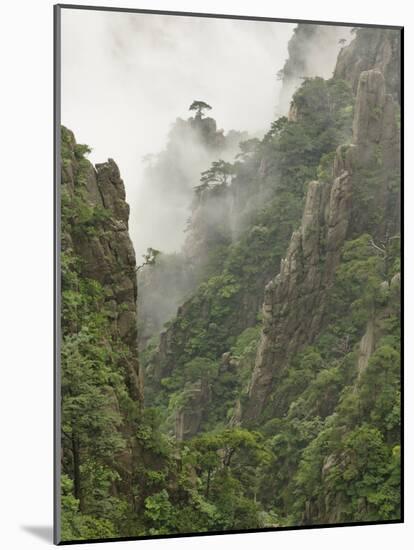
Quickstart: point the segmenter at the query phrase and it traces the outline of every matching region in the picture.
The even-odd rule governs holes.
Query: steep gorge
[[[398,30],[356,29],[351,43],[341,49],[332,79],[305,78],[291,100],[289,115],[275,120],[263,139],[245,139],[234,162],[213,161],[208,177],[194,183],[192,211],[183,252],[159,265],[145,265],[139,292],[152,287],[144,317],[149,327],[138,353],[136,308],[144,308],[145,297],[137,295],[137,265],[128,232],[129,211],[118,167],[113,160],[93,167],[86,158],[88,147],[77,144],[71,131],[62,128],[62,485],[63,525],[66,539],[148,535],[400,519],[400,215],[399,34]],[[159,340],[146,338],[160,328],[165,316],[156,317],[158,276],[180,303],[175,316],[162,328]],[[219,161],[224,138],[213,123],[200,115],[199,122],[210,128]],[[290,62],[289,70],[297,76],[301,70]],[[169,149],[167,166],[175,159]],[[168,317],[176,306],[168,304]]]
[[[220,386],[223,377],[219,375],[221,355],[230,351],[243,331],[260,326],[259,314],[264,288],[277,268],[289,242],[290,237],[300,220],[305,189],[310,178],[316,176],[320,160],[324,157],[328,172],[333,148],[351,135],[353,95],[344,82],[317,78],[307,80],[296,93],[291,111],[297,110],[295,119],[283,117],[275,122],[262,140],[250,140],[242,143],[239,158],[233,165],[231,182],[223,178],[221,183],[198,187],[195,198],[193,214],[189,227],[188,242],[197,243],[198,256],[202,258],[205,281],[198,288],[192,297],[179,308],[177,316],[160,336],[160,344],[150,356],[146,370],[149,395],[157,394],[157,403],[168,400],[186,379],[185,371],[192,368],[192,361],[198,357],[217,366],[212,368],[216,373],[208,383],[191,375],[187,378],[189,395],[197,396],[185,407],[199,418],[198,425],[190,418],[192,429],[186,432],[189,438],[200,429],[203,421],[209,421],[208,403],[216,422],[225,423],[231,407],[231,399],[240,389],[240,378],[236,372],[231,374],[225,402],[219,405],[213,394],[224,390]],[[307,141],[314,143],[304,155],[303,147]],[[199,411],[202,403],[205,413]],[[161,386],[165,378],[167,386]],[[296,103],[301,106],[298,113]]]

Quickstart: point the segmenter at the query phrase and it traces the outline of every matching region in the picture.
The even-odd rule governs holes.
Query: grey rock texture
[[[400,31],[393,29],[361,28],[357,30],[355,39],[347,46],[340,50],[334,73],[334,77],[348,81],[356,94],[361,72],[371,69],[378,69],[384,76],[387,83],[387,92],[392,94],[395,100],[400,98],[400,61],[401,57],[400,46]]]
[[[303,77],[311,77],[320,76],[324,78],[331,78],[340,47],[339,40],[348,40],[350,32],[349,28],[337,26],[305,24],[298,23],[288,44],[288,57],[281,72],[282,86],[279,96],[277,109],[280,114],[286,114],[289,110],[292,95],[302,82]],[[292,118],[294,113],[289,113]]]
[[[359,80],[353,127],[354,142],[359,148],[359,152],[363,155],[357,159],[362,163],[367,162],[373,155],[375,147],[381,147],[383,168],[388,169],[394,166],[398,161],[398,135],[396,117],[395,103],[391,95],[386,93],[386,88],[384,76],[378,69],[373,69],[362,72]]]
[[[186,404],[176,412],[175,425],[175,436],[178,441],[189,439],[198,433],[205,409],[210,399],[210,389],[207,380],[199,380],[198,382],[194,383],[188,388],[186,388]]]
[[[324,312],[327,293],[334,280],[344,241],[352,230],[351,224],[355,218],[355,186],[364,184],[360,177],[356,178],[355,173],[372,166],[378,145],[389,148],[389,155],[383,159],[383,171],[385,175],[398,160],[398,132],[395,122],[395,108],[393,98],[386,93],[384,77],[378,69],[361,72],[358,84],[353,129],[353,143],[349,146],[342,146],[337,149],[334,165],[334,179],[329,183],[314,181],[309,183],[304,211],[300,228],[293,233],[286,257],[282,260],[279,274],[266,285],[263,309],[263,329],[248,393],[248,398],[243,411],[243,421],[254,423],[260,416],[267,403],[272,390],[275,375],[284,369],[293,355],[312,342],[323,326]],[[389,201],[389,193],[380,178],[378,184],[378,199],[385,204]],[[364,217],[359,220],[359,229],[363,231]],[[361,218],[359,210],[356,214]]]
[[[142,383],[139,369],[137,349],[137,322],[136,305],[137,301],[136,264],[134,249],[128,231],[129,207],[125,199],[125,188],[116,163],[111,159],[95,167],[85,159],[79,160],[75,153],[76,143],[73,133],[66,129],[70,139],[70,158],[65,160],[62,167],[62,195],[66,195],[70,205],[76,200],[85,208],[102,212],[102,221],[97,223],[98,230],[77,227],[76,223],[70,224],[67,232],[62,235],[62,249],[72,248],[74,252],[81,260],[80,268],[83,276],[98,281],[104,287],[106,298],[106,308],[110,310],[113,336],[118,338],[130,348],[132,360],[125,358],[125,368],[131,395],[142,404]]]
[[[354,114],[353,133],[353,140],[354,146],[352,156],[354,171],[358,173],[355,179],[355,193],[351,224],[355,234],[360,233],[364,230],[379,238],[384,238],[399,231],[400,221],[400,156],[399,107],[397,102],[391,94],[387,92],[386,80],[381,72],[377,69],[372,69],[361,73],[359,80]],[[369,206],[366,201],[367,192],[375,197],[375,216],[372,211],[372,220],[376,217],[377,222],[366,226],[364,211]]]
[[[255,420],[261,413],[271,391],[273,378],[276,372],[284,368],[290,357],[314,339],[321,327],[324,310],[324,297],[327,289],[332,282],[348,226],[352,192],[352,181],[348,172],[344,171],[337,176],[332,184],[326,184],[315,181],[310,183],[300,229],[293,233],[286,258],[282,260],[280,272],[266,287],[263,308],[263,329],[249,389],[249,399],[243,415],[245,420]]]

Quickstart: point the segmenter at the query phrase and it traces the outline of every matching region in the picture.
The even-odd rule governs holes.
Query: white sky
[[[127,199],[131,207],[130,227],[132,239],[139,228],[141,157],[148,153],[157,153],[164,147],[167,132],[177,116],[185,118],[189,117],[188,107],[194,99],[206,100],[213,108],[211,114],[225,131],[232,129],[256,132],[266,130],[273,119],[280,83],[275,76],[287,57],[287,44],[295,25],[286,23],[242,21],[219,19],[62,9],[62,123],[73,130],[79,143],[87,143],[93,150],[89,160],[103,163],[109,156],[117,162],[126,186]]]

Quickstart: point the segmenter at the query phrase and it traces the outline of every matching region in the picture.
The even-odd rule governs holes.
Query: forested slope
[[[65,539],[225,530],[400,519],[400,149],[399,112],[399,31],[358,28],[350,44],[341,49],[332,79],[306,78],[294,94],[288,116],[276,119],[262,139],[245,139],[234,162],[218,157],[194,184],[191,215],[183,248],[178,256],[144,267],[147,274],[137,293],[150,289],[154,308],[158,276],[168,296],[168,275],[191,282],[176,313],[156,338],[142,340],[138,362],[137,329],[153,334],[155,316],[147,309],[138,324],[135,256],[128,235],[128,213],[122,181],[114,161],[93,167],[85,158],[86,148],[75,143],[72,133],[63,128],[62,227],[63,346],[62,353],[63,534]]]

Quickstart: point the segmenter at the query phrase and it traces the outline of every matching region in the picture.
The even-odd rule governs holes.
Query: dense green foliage
[[[288,512],[285,517],[287,522],[314,523],[390,519],[399,517],[399,502],[400,370],[399,285],[388,287],[383,286],[384,264],[370,244],[370,235],[364,235],[357,239],[346,243],[335,284],[330,294],[331,304],[329,309],[330,323],[312,347],[307,349],[295,359],[281,377],[268,414],[271,418],[262,429],[269,436],[276,459],[268,468],[263,489],[277,509]],[[359,343],[366,332],[366,338],[372,329],[376,333],[377,347],[366,365],[360,363]]]
[[[261,309],[264,285],[277,274],[292,234],[300,225],[307,185],[314,179],[331,183],[336,148],[350,143],[354,96],[346,82],[340,80],[306,79],[295,94],[289,121],[285,116],[273,122],[264,138],[244,141],[234,162],[214,161],[194,191],[194,214],[187,229],[203,259],[195,267],[178,255],[158,255],[158,250],[149,249],[141,271],[150,281],[158,276],[191,282],[189,293],[161,335],[146,341],[149,330],[141,342],[140,363],[145,375],[145,404],[132,392],[127,365],[137,357],[113,327],[113,311],[108,307],[107,290],[100,282],[84,275],[83,260],[73,249],[73,240],[83,234],[92,239],[106,232],[112,213],[104,208],[92,208],[86,199],[89,148],[81,145],[70,146],[70,135],[62,129],[62,168],[76,171],[74,192],[62,194],[62,539],[67,540],[227,530],[396,519],[400,518],[400,352],[399,235],[389,207],[376,211],[373,194],[382,181],[380,150],[376,162],[355,170],[354,223],[344,245],[332,285],[326,288],[326,310],[322,328],[311,344],[292,356],[286,368],[276,373],[270,397],[258,422],[247,429],[240,414],[247,394],[262,331]],[[389,186],[397,186],[398,174],[390,174]],[[192,105],[201,115],[205,105]],[[162,303],[154,291],[152,303]]]
[[[224,375],[219,366],[222,354],[230,350],[239,335],[247,328],[256,326],[263,295],[263,288],[278,269],[293,230],[297,228],[302,213],[303,199],[307,183],[316,178],[320,160],[325,171],[329,171],[326,159],[330,159],[332,168],[332,153],[338,145],[349,138],[352,119],[352,95],[346,83],[317,78],[306,80],[295,95],[300,115],[296,121],[288,122],[286,118],[276,120],[262,141],[252,140],[242,143],[241,154],[232,169],[225,163],[216,162],[201,177],[205,195],[203,199],[205,219],[198,217],[190,226],[188,230],[210,235],[203,252],[208,259],[203,266],[203,281],[168,328],[172,335],[169,360],[153,373],[150,348],[143,358],[144,366],[148,362],[146,388],[148,401],[161,405],[171,418],[172,405],[168,400],[177,401],[177,392],[189,393],[184,383],[193,381],[185,376],[187,365],[195,358],[202,358],[216,363],[215,374],[206,371],[214,397],[210,409],[203,420],[210,425],[225,421],[234,402],[234,394],[241,389],[239,373],[229,371]],[[240,207],[234,220],[225,217],[219,226],[215,217],[212,222],[208,206],[211,199],[216,210],[217,187],[221,189],[221,203],[232,197]],[[266,166],[261,175],[258,166]],[[231,186],[228,179],[232,172]],[[160,369],[162,373],[161,380],[158,375]]]
[[[258,446],[257,437],[242,429],[227,429],[208,439],[181,446],[161,432],[159,411],[149,408],[143,411],[140,402],[131,396],[126,367],[132,351],[113,330],[113,314],[107,306],[105,289],[97,280],[83,276],[83,259],[74,253],[72,237],[82,231],[78,225],[91,228],[91,238],[104,233],[108,217],[94,217],[86,199],[85,183],[90,164],[85,160],[86,147],[76,149],[76,161],[70,151],[71,134],[62,128],[62,152],[64,162],[76,172],[74,194],[62,192],[62,338],[61,351],[62,373],[62,473],[61,484],[62,540],[72,540],[238,528],[242,528],[246,522],[253,527],[261,523],[257,508],[245,497],[243,482],[230,469],[230,463],[239,464],[239,455],[244,456],[245,450],[253,451]],[[187,367],[194,378],[207,365],[200,359]],[[199,461],[203,446],[208,446],[212,462],[210,467],[207,456]],[[224,460],[221,454],[224,447],[230,455]],[[205,497],[207,475],[211,488]]]

